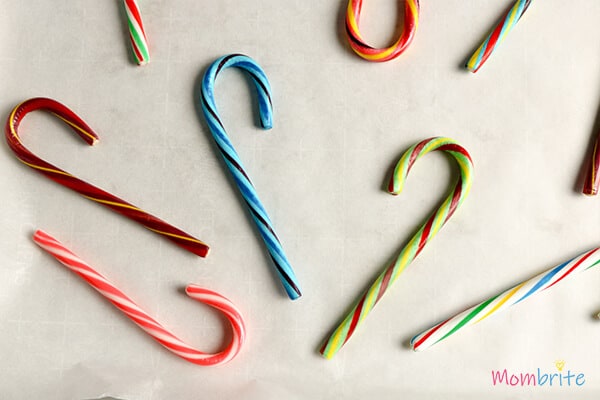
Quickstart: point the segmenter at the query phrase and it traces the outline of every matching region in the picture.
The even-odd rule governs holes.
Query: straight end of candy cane
[[[476,73],[479,69],[481,65],[473,65],[469,60],[465,65],[464,67],[470,72],[472,73]]]
[[[144,66],[148,64],[149,64],[150,61],[147,59],[143,59],[141,60],[136,60],[137,65],[140,66]]]
[[[289,267],[287,273],[283,273],[283,271],[279,271],[278,267],[279,276],[286,292],[288,296],[291,300],[295,300],[299,299],[302,295],[301,291],[298,284],[297,279],[291,268],[288,263]]]
[[[33,239],[36,244],[39,244],[41,240],[45,239],[46,238],[50,238],[50,236],[45,232],[42,230],[38,229],[34,232],[33,237]]]
[[[127,22],[129,31],[129,35],[134,57],[138,66],[142,66],[148,64],[150,60],[149,48],[144,26],[136,0],[123,0],[127,16]]]
[[[292,300],[298,300],[301,296],[302,298],[302,293],[299,291],[287,291],[288,297]]]
[[[475,52],[467,62],[465,66],[471,72],[476,73],[485,62],[499,44],[503,41],[505,37],[513,28],[520,19],[530,4],[531,0],[516,0],[512,7],[508,10]]]
[[[207,257],[210,251],[210,247],[208,245],[204,244],[200,245],[199,245],[190,250],[193,253],[203,258]]]
[[[487,60],[491,53],[486,52],[484,47],[486,43],[485,41],[471,56],[466,62],[464,66],[468,71],[472,73],[476,73]]]
[[[331,360],[342,348],[346,343],[351,336],[354,331],[355,326],[349,329],[347,324],[352,322],[354,320],[346,318],[340,324],[325,340],[323,344],[319,350],[319,353],[327,360]]]
[[[425,349],[429,347],[428,345],[426,346],[422,346],[425,339],[426,339],[426,334],[430,331],[427,331],[420,334],[416,335],[410,340],[409,345],[412,351],[415,352],[420,352]]]
[[[600,177],[599,173],[600,167],[600,154],[598,151],[598,142],[600,142],[600,135],[597,141],[594,146],[593,151],[584,182],[582,193],[589,196],[597,196],[600,184]]]

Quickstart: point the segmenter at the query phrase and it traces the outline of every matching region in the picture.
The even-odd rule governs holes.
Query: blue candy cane
[[[280,242],[272,227],[272,223],[259,199],[252,183],[244,169],[240,159],[228,137],[216,108],[214,97],[214,83],[219,72],[230,67],[235,67],[244,71],[249,75],[257,90],[260,121],[262,128],[269,130],[272,126],[272,106],[270,92],[270,85],[264,72],[256,62],[247,56],[238,54],[232,54],[218,59],[206,70],[202,82],[201,106],[209,128],[225,162],[235,181],[245,201],[273,261],[274,266],[289,297],[293,300],[302,296],[294,273],[284,252]]]

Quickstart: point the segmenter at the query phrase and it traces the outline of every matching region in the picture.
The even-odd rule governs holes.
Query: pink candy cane
[[[41,230],[37,230],[34,234],[33,238],[36,244],[49,253],[61,263],[82,278],[154,339],[170,351],[182,358],[192,363],[205,366],[210,366],[223,364],[234,358],[239,352],[245,340],[245,326],[241,314],[233,303],[218,293],[202,288],[196,285],[188,285],[185,292],[189,297],[213,307],[223,313],[230,323],[232,330],[232,339],[225,349],[215,354],[204,353],[189,346],[171,333],[159,323],[136,305],[133,301],[85,262],[79,258],[57,240]]]

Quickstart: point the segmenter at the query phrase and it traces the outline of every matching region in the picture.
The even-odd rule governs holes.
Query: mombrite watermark
[[[513,372],[506,369],[500,370],[491,370],[493,386],[501,385],[508,386],[526,386],[549,387],[577,387],[584,386],[586,381],[585,374],[577,371],[571,371],[571,369],[563,370],[566,364],[564,360],[557,360],[554,364],[558,373],[552,371],[548,372],[540,368],[533,372]]]

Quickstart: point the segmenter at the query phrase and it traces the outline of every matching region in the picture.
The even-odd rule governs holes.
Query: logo
[[[555,370],[559,372],[557,374],[554,370],[548,371],[538,367],[535,371],[525,372],[514,372],[507,369],[491,371],[493,386],[506,386],[551,387],[579,387],[585,385],[586,381],[584,372],[574,371],[567,367],[565,372],[566,361],[557,359],[554,363]]]

